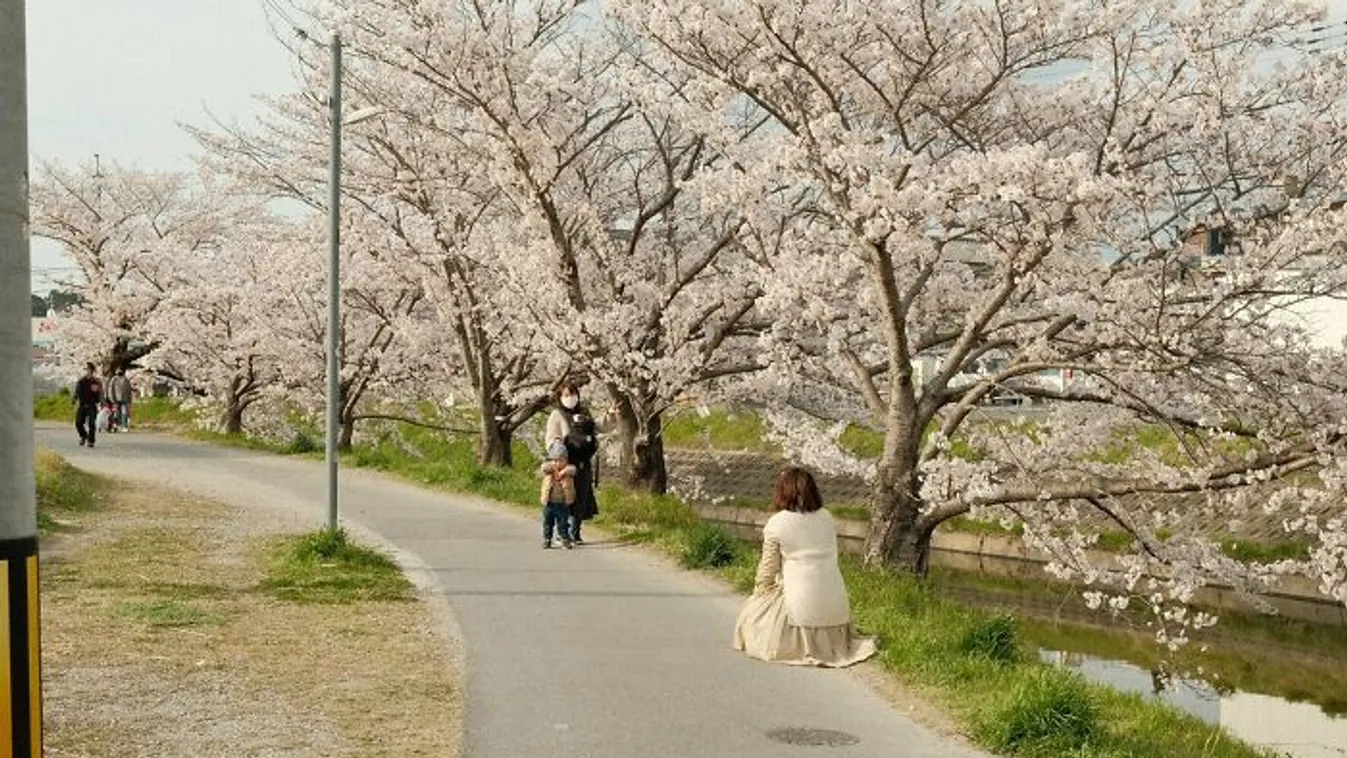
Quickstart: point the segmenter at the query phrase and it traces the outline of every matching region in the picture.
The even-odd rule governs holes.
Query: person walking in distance
[[[87,363],[85,375],[75,384],[74,401],[77,405],[76,420],[76,428],[79,434],[81,446],[94,447],[96,440],[97,416],[103,392],[103,385],[96,372],[96,368],[93,363]]]
[[[126,376],[124,368],[119,368],[115,376],[110,380],[108,393],[109,399],[115,406],[115,415],[112,422],[113,428],[120,428],[120,431],[129,431],[130,412],[132,399],[132,389],[130,381]]]

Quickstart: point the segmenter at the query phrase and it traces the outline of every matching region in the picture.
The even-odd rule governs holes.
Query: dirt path
[[[44,543],[43,614],[47,755],[55,757],[222,758],[382,758],[459,755],[461,740],[461,689],[445,660],[455,660],[454,642],[443,634],[433,606],[422,601],[313,605],[282,602],[257,589],[265,574],[266,547],[282,534],[294,532],[293,522],[259,509],[240,510],[160,488],[128,484],[115,488],[106,510],[82,515],[71,530]]]

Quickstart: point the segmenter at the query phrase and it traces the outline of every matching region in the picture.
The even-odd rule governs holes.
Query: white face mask
[[[561,404],[568,409],[573,409],[578,405],[579,399],[577,396],[571,395],[563,395],[561,398]]]

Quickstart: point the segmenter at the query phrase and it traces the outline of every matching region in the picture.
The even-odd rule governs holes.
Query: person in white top
[[[774,499],[775,513],[764,526],[762,556],[756,576],[754,593],[745,603],[736,623],[733,646],[756,659],[790,664],[835,667],[851,666],[876,654],[875,639],[858,635],[852,625],[847,592],[839,566],[836,528],[831,514],[825,508],[812,474],[794,466],[783,471],[778,478]]]

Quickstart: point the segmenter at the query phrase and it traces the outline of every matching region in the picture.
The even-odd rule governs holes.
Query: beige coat
[[[574,505],[576,500],[575,478],[577,471],[575,466],[571,465],[566,466],[558,472],[556,463],[552,461],[546,461],[540,467],[540,473],[542,477],[540,496],[540,503],[545,506],[550,502],[561,502],[568,506]]]
[[[778,578],[784,595],[788,623],[800,627],[826,627],[850,624],[848,596],[838,562],[837,534],[832,516],[825,508],[812,513],[778,512],[770,518],[764,528],[763,556],[757,577],[759,590],[766,589]]]
[[[848,598],[838,564],[836,533],[831,515],[824,509],[810,514],[779,512],[771,517],[764,529],[763,552],[756,577],[754,594],[745,601],[736,623],[732,645],[755,659],[796,665],[847,667],[873,656],[877,650],[874,638],[858,635],[850,622]]]
[[[560,409],[553,409],[549,415],[546,424],[543,442],[545,446],[556,440],[563,440],[570,432],[571,428],[570,413],[564,412]]]

